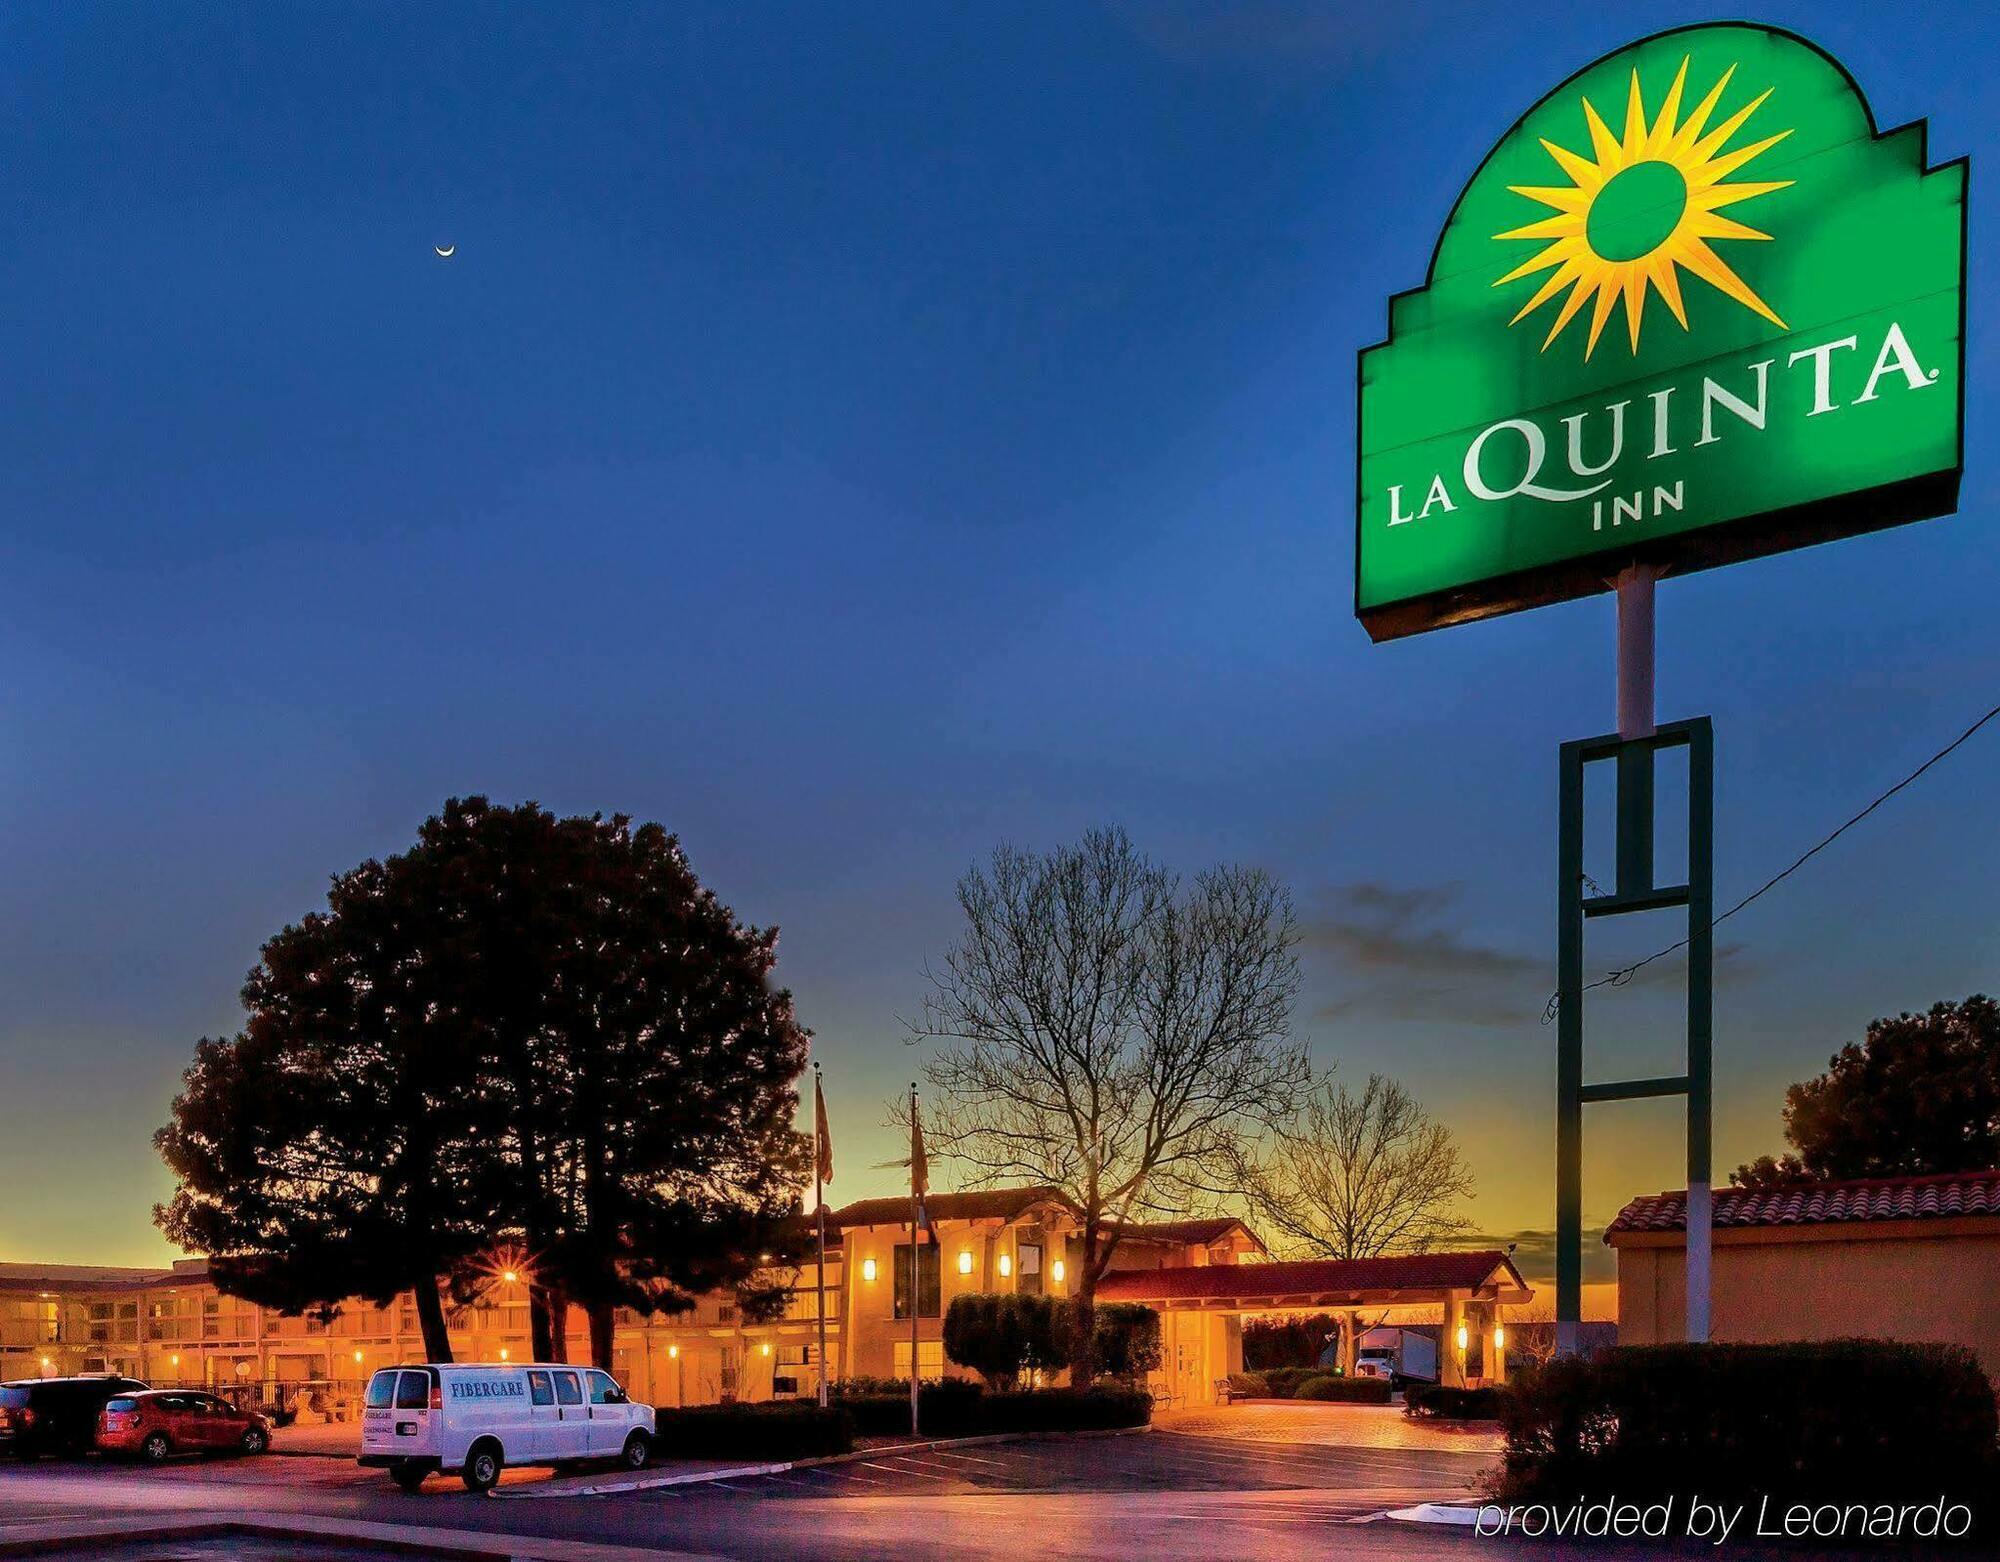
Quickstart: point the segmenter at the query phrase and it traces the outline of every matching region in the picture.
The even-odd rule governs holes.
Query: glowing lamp
[[[669,1346],[668,1354],[671,1360],[677,1358],[679,1354],[679,1349],[677,1343]]]
[[[877,1264],[873,1256],[863,1259],[862,1268],[862,1277],[865,1282],[874,1282],[877,1277]]]
[[[970,1250],[962,1250],[958,1256],[958,1272],[962,1275],[971,1275],[973,1268],[973,1256]]]
[[[1496,1324],[1493,1333],[1493,1343],[1496,1349],[1504,1348],[1506,1337],[1506,1332],[1503,1326]]]
[[[500,1360],[505,1361],[509,1360],[509,1350],[503,1347],[499,1350],[498,1354]]]
[[[517,1283],[519,1277],[517,1271],[510,1269],[503,1273],[503,1277],[504,1282],[510,1285]]]
[[[1456,1332],[1456,1341],[1457,1347],[1462,1353],[1467,1349],[1469,1341],[1469,1334],[1466,1326],[1460,1325]]]
[[[1065,1265],[1062,1259],[1056,1259],[1051,1263],[1050,1270],[1052,1280],[1058,1284],[1063,1283],[1065,1272]]]
[[[170,1365],[177,1368],[180,1364],[180,1357],[177,1353],[170,1356]]]
[[[997,1262],[999,1275],[1003,1278],[1011,1276],[1013,1268],[1013,1261],[1011,1255],[1001,1254]]]
[[[762,1344],[760,1348],[761,1354],[767,1357],[771,1354],[771,1345],[767,1342]]]
[[[363,1359],[363,1352],[358,1349],[353,1352],[353,1359],[358,1365]]]
[[[51,1368],[53,1364],[51,1358],[44,1356],[40,1358],[40,1366],[45,1371]]]

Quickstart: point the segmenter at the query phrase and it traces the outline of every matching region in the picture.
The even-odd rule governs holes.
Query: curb
[[[592,1497],[700,1484],[907,1455],[915,1453],[1014,1442],[1083,1440],[1151,1432],[1151,1425],[1127,1428],[982,1434],[855,1450],[845,1453],[703,1471],[665,1472],[658,1475],[643,1475],[554,1490],[545,1485],[526,1486],[513,1490],[493,1489],[486,1495],[497,1500],[545,1500]]]

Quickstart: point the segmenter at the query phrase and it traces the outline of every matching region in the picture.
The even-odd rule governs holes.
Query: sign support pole
[[[1582,1109],[1588,1103],[1677,1095],[1687,1097],[1687,1160],[1686,1335],[1691,1342],[1708,1339],[1712,1237],[1711,1151],[1713,761],[1711,728],[1706,718],[1658,727],[1654,710],[1654,597],[1660,566],[1633,564],[1612,581],[1617,594],[1617,734],[1563,745],[1560,780],[1558,979],[1556,1290],[1557,1350],[1566,1356],[1578,1350],[1581,1318],[1582,1176]],[[1673,1077],[1587,1084],[1583,1080],[1583,932],[1586,919],[1685,906],[1688,915],[1687,1072]],[[1654,861],[1654,757],[1658,749],[1688,748],[1688,872],[1682,885],[1657,884]],[[1608,759],[1616,767],[1616,882],[1612,894],[1584,894],[1583,839],[1584,767]]]

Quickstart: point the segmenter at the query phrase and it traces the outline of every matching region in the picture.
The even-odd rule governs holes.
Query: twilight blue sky
[[[890,1189],[880,1103],[913,1073],[898,1027],[954,927],[953,879],[1001,838],[1046,845],[1110,820],[1180,867],[1244,858],[1283,875],[1309,924],[1300,1031],[1351,1074],[1392,1069],[1459,1130],[1475,1158],[1485,1230],[1536,1231],[1550,1222],[1555,745],[1611,724],[1611,606],[1602,598],[1375,649],[1351,619],[1353,352],[1383,335],[1386,294],[1415,284],[1459,185],[1512,118],[1564,75],[1640,32],[1731,11],[1704,6],[1095,4],[1034,5],[48,6],[0,14],[0,666],[0,1257],[116,1262],[164,1257],[147,1208],[167,1187],[149,1143],[196,1037],[235,1027],[237,988],[263,937],[317,903],[330,872],[396,848],[452,792],[663,819],[726,901],[783,931],[780,962],[832,1082],[841,1198]],[[1720,891],[1731,900],[2000,699],[1989,279],[2000,7],[1766,4],[1850,65],[1886,126],[1929,114],[1934,159],[1974,153],[1968,473],[1961,516],[1662,587],[1660,714],[1717,719]],[[1995,985],[2000,939],[1993,731],[1728,929],[1717,1029],[1721,1166],[1775,1145],[1779,1092],[1875,1015]],[[1674,1106],[1594,1109],[1587,1214],[1680,1179]],[[1668,1064],[1677,1010],[1658,984],[1593,1007],[1605,1070]],[[1664,924],[1592,946],[1607,959],[1675,936]]]

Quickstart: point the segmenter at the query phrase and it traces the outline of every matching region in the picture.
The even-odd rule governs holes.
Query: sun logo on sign
[[[1571,182],[1563,186],[1508,186],[1511,191],[1554,209],[1555,215],[1495,235],[1495,239],[1548,241],[1545,248],[1492,284],[1497,287],[1555,268],[1509,323],[1516,324],[1568,289],[1540,350],[1545,351],[1594,298],[1584,358],[1588,359],[1621,299],[1635,353],[1649,290],[1658,294],[1684,330],[1688,328],[1679,274],[1687,271],[1782,329],[1785,323],[1709,244],[1711,240],[1769,240],[1771,236],[1722,214],[1722,208],[1788,187],[1794,180],[1725,182],[1728,177],[1792,133],[1788,129],[1725,152],[1727,144],[1771,95],[1768,90],[1710,130],[1707,125],[1735,69],[1732,64],[1685,119],[1679,118],[1689,61],[1684,57],[1674,82],[1649,125],[1636,69],[1632,74],[1622,136],[1614,135],[1587,98],[1581,100],[1593,150],[1587,158],[1543,138],[1540,144]]]

